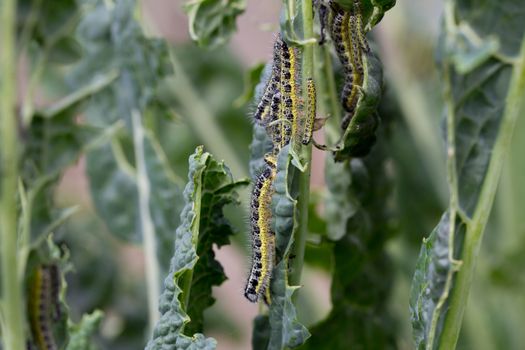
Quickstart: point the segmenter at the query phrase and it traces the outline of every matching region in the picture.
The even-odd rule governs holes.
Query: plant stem
[[[478,203],[471,222],[467,227],[464,246],[461,259],[463,263],[456,277],[455,286],[451,292],[450,299],[450,306],[443,327],[439,349],[454,349],[458,339],[471,285],[485,227],[491,210],[505,158],[509,151],[516,120],[525,113],[525,101],[522,97],[525,93],[525,36],[522,40],[520,56],[514,67],[511,78],[505,111],[501,122],[499,134],[493,149],[491,158]]]
[[[302,160],[306,166],[305,170],[299,176],[299,194],[297,208],[298,206],[298,228],[294,230],[293,262],[292,269],[289,280],[291,285],[300,285],[306,239],[308,232],[308,213],[310,184],[311,162],[312,148],[311,143],[305,147],[301,155]],[[313,77],[314,67],[314,49],[312,43],[308,43],[303,46],[302,55],[302,84],[303,100],[307,102],[307,78]],[[310,39],[314,37],[313,28],[313,17],[312,0],[302,0],[302,10],[304,39]]]
[[[324,107],[325,117],[329,117],[324,128],[325,144],[335,144],[339,138],[341,118],[341,113],[339,99],[334,75],[332,65],[332,58],[329,48],[326,44],[318,50],[320,58],[318,66],[323,65],[320,68],[320,74],[317,76],[316,81],[319,86],[319,93],[322,98],[321,101],[321,107]]]
[[[136,109],[131,114],[136,167],[136,178],[138,193],[140,220],[142,234],[144,245],[144,249],[146,276],[148,306],[149,318],[149,328],[150,332],[153,330],[159,318],[158,301],[160,294],[160,282],[159,264],[156,255],[156,241],[155,230],[150,211],[149,202],[150,204],[150,185],[147,172],[144,150],[144,131],[140,114]]]
[[[25,350],[25,343],[23,323],[23,314],[24,316],[22,281],[18,278],[17,239],[17,206],[18,158],[18,134],[16,110],[16,85],[15,32],[16,0],[3,0],[0,6],[0,43],[2,43],[2,52],[0,56],[0,134],[1,139],[0,154],[1,185],[0,190],[0,240],[2,296],[2,312],[4,329],[2,331],[3,349],[16,350]]]

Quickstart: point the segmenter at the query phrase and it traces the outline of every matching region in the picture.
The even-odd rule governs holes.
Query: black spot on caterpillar
[[[53,265],[49,265],[49,271],[51,283],[51,299],[53,306],[52,315],[53,321],[57,321],[62,317],[62,312],[60,302],[61,277],[59,267],[55,264],[51,264]]]
[[[298,57],[296,49],[290,46],[282,39],[281,50],[281,87],[280,91],[281,97],[281,113],[280,120],[287,121],[281,123],[282,137],[281,148],[289,144],[291,139],[296,137],[298,132],[299,104],[298,98],[299,88],[299,83],[297,77],[298,71]]]
[[[319,45],[323,45],[325,43],[326,39],[326,24],[328,20],[328,9],[324,2],[321,0],[317,0],[315,1],[314,2],[314,8],[317,8],[317,12],[319,16],[320,30],[320,34]]]
[[[270,106],[272,96],[279,90],[281,75],[281,56],[280,58],[281,46],[282,40],[280,35],[278,35],[274,44],[273,55],[272,72],[260,101],[257,106],[254,115],[254,120],[259,123],[264,123],[264,116],[269,114],[265,113]]]
[[[308,78],[307,83],[307,94],[308,98],[306,111],[305,116],[302,127],[302,138],[301,142],[305,145],[309,144],[311,140],[314,128],[314,124],[316,116],[316,91],[315,84],[312,78]]]
[[[364,76],[363,60],[362,54],[369,52],[369,47],[364,34],[360,4],[360,0],[354,0],[351,11],[346,11],[334,1],[329,2],[331,13],[330,33],[335,46],[338,57],[344,69],[345,75],[345,81],[341,93],[341,100],[343,108],[346,112],[341,124],[341,127],[344,131],[348,126],[357,106],[360,96],[360,90],[363,84]]]
[[[266,294],[274,264],[275,234],[271,226],[272,212],[271,206],[273,190],[273,182],[276,172],[276,158],[272,155],[267,155],[265,159],[266,166],[256,179],[253,187],[251,201],[251,215],[250,222],[252,238],[252,265],[244,293],[245,297],[252,302],[258,302],[262,296],[268,298],[269,294]]]
[[[52,330],[52,321],[60,315],[58,297],[60,286],[60,274],[56,265],[42,265],[37,267],[31,280],[31,284],[29,290],[28,308],[32,337],[37,349],[42,350],[55,350],[57,347]]]

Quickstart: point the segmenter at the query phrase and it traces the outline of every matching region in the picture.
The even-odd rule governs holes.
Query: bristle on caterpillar
[[[313,1],[315,5],[314,8],[317,8],[317,12],[319,16],[320,28],[320,37],[319,42],[318,40],[319,45],[323,45],[325,43],[326,39],[326,26],[328,19],[328,9],[324,2],[322,0]]]
[[[53,310],[52,311],[52,315],[53,321],[57,321],[62,317],[62,313],[60,301],[61,277],[59,267],[55,264],[51,264],[53,265],[49,265],[49,269],[51,284],[51,298]]]
[[[254,120],[259,123],[264,123],[264,116],[269,114],[264,112],[270,107],[272,96],[279,90],[281,75],[281,61],[280,52],[282,39],[279,34],[274,44],[273,53],[273,58],[271,75],[268,81],[263,94],[256,108],[254,115]]]
[[[353,6],[353,10],[356,17],[356,27],[360,45],[362,50],[366,53],[370,52],[370,48],[367,40],[365,34],[364,26],[362,17],[362,13],[361,4],[360,0],[354,0]]]
[[[251,216],[250,220],[252,239],[252,265],[244,293],[245,297],[252,302],[258,302],[261,298],[268,297],[267,291],[273,267],[275,244],[275,234],[271,226],[272,216],[271,204],[273,192],[273,182],[276,172],[276,158],[272,155],[267,155],[265,159],[266,166],[256,180],[253,187],[251,202]]]
[[[307,96],[308,98],[306,106],[306,113],[304,114],[304,118],[302,128],[302,136],[301,141],[303,145],[309,144],[311,140],[314,128],[314,124],[316,117],[316,89],[315,84],[312,78],[308,78],[307,83]]]
[[[364,79],[364,68],[362,55],[370,50],[365,37],[361,13],[360,0],[354,0],[352,10],[346,11],[334,1],[330,1],[331,16],[330,29],[330,33],[335,46],[338,57],[344,69],[345,75],[344,84],[341,91],[341,103],[343,108],[346,112],[341,124],[342,130],[347,128],[355,112],[360,96],[360,87],[362,87]]]
[[[297,76],[299,71],[298,64],[298,57],[297,50],[293,47],[291,47],[283,40],[281,44],[281,87],[280,91],[281,97],[281,112],[280,119],[288,121],[281,123],[282,139],[281,148],[290,143],[291,139],[296,138],[299,128],[298,124],[299,114],[299,92],[300,90]]]
[[[54,350],[58,349],[52,332],[52,322],[59,309],[57,305],[59,304],[58,295],[60,286],[56,279],[60,277],[58,267],[51,265],[40,265],[35,271],[31,283],[29,294],[28,308],[32,337],[37,349],[42,350]]]
[[[281,115],[281,96],[280,92],[276,92],[272,97],[269,122],[266,127],[267,128],[267,132],[270,137],[272,141],[273,149],[273,154],[276,156],[281,148],[282,142],[282,128],[279,122]]]

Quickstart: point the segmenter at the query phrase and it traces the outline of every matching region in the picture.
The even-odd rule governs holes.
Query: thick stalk
[[[156,239],[155,230],[150,210],[150,184],[147,172],[144,150],[144,131],[140,114],[138,111],[134,110],[131,114],[136,167],[136,178],[138,194],[140,221],[141,228],[144,245],[145,267],[149,320],[149,328],[150,332],[153,330],[159,318],[158,301],[160,294],[160,283],[159,263],[156,254]]]
[[[305,147],[301,155],[303,162],[306,166],[305,170],[300,174],[299,183],[300,190],[299,194],[297,207],[299,211],[298,216],[298,226],[294,231],[294,242],[293,253],[294,257],[293,261],[292,272],[290,276],[290,285],[300,285],[306,239],[308,232],[308,212],[310,181],[312,148],[311,143]],[[309,77],[313,77],[314,65],[314,55],[313,44],[309,42],[303,45],[302,56],[302,83],[303,101],[307,101],[307,93],[306,82]],[[310,39],[314,37],[313,28],[313,17],[312,0],[302,0],[303,33],[305,39]]]
[[[471,222],[467,226],[464,246],[461,257],[462,265],[456,277],[455,284],[450,296],[450,306],[444,324],[439,346],[440,350],[454,349],[458,339],[472,281],[484,231],[491,209],[505,158],[509,151],[515,124],[518,117],[525,115],[525,101],[522,97],[525,93],[525,37],[522,42],[520,55],[513,69],[505,111],[501,123],[499,134],[493,149],[491,158],[478,203]]]
[[[1,173],[0,204],[0,230],[2,295],[3,329],[2,328],[3,349],[16,350],[25,350],[25,343],[23,327],[23,317],[24,313],[22,282],[18,277],[17,240],[17,202],[18,160],[18,134],[16,110],[16,89],[15,30],[16,0],[3,0],[0,6],[0,42],[2,46],[2,52],[0,56],[0,143],[0,169]]]

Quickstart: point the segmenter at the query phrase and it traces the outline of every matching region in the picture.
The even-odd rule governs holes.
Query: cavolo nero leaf
[[[90,187],[94,203],[100,216],[108,226],[112,233],[124,239],[135,241],[141,241],[141,227],[138,200],[137,179],[135,167],[129,163],[122,149],[122,134],[114,136],[110,145],[102,144],[92,148],[86,155],[87,172],[90,179]],[[144,157],[146,169],[146,179],[150,187],[149,208],[157,240],[157,254],[162,267],[167,270],[172,253],[173,233],[180,222],[177,214],[182,207],[182,190],[179,182],[167,163],[164,153],[153,136],[149,131],[145,131],[143,143],[144,147]]]
[[[228,243],[232,230],[221,212],[225,204],[238,204],[238,195],[236,191],[247,184],[247,181],[234,181],[229,170],[225,165],[214,160],[210,154],[203,152],[203,147],[198,147],[190,159],[189,181],[184,190],[184,207],[180,215],[181,223],[175,234],[175,251],[171,261],[170,270],[164,282],[164,290],[160,298],[160,310],[161,316],[147,345],[147,350],[174,349],[215,349],[216,341],[212,338],[206,338],[200,333],[193,332],[202,332],[202,312],[214,302],[211,293],[212,286],[220,284],[225,278],[222,268],[214,258],[212,245],[221,246]]]
[[[367,158],[335,163],[331,158],[327,158],[326,171],[326,182],[333,185],[329,189],[338,193],[339,197],[332,193],[330,199],[337,198],[338,206],[333,206],[327,214],[328,242],[334,242],[333,247],[334,269],[331,290],[332,310],[325,320],[311,328],[312,337],[301,349],[318,349],[322,348],[337,349],[353,348],[360,349],[394,349],[396,345],[394,321],[388,310],[387,303],[393,281],[393,274],[390,260],[385,251],[386,241],[394,234],[389,222],[390,210],[387,204],[391,188],[385,160],[385,146],[382,140]]]
[[[447,146],[449,150],[449,186],[452,199],[447,212],[429,237],[422,245],[412,285],[410,305],[414,339],[417,349],[452,349],[457,342],[463,313],[481,239],[492,204],[504,156],[508,148],[514,121],[517,116],[525,89],[520,78],[523,74],[523,58],[519,54],[525,31],[521,21],[525,13],[525,3],[512,0],[498,1],[494,0],[481,3],[460,0],[447,2],[439,55],[445,89],[445,96],[447,124],[453,128],[447,128]],[[465,286],[457,288],[459,279]]]
[[[50,232],[50,228],[55,228],[64,220],[63,216],[65,212],[53,207],[53,192],[60,176],[66,168],[74,164],[90,144],[102,139],[103,131],[88,126],[77,122],[76,117],[85,103],[93,93],[103,88],[108,81],[97,81],[95,85],[84,86],[76,92],[66,96],[55,104],[35,112],[31,120],[31,124],[25,132],[24,162],[22,168],[22,180],[28,199],[27,207],[31,214],[31,236],[34,240],[42,235]]]
[[[157,86],[161,80],[171,73],[166,47],[162,40],[146,38],[134,16],[135,0],[117,0],[113,6],[103,1],[93,1],[92,8],[82,19],[76,34],[85,51],[85,57],[75,68],[69,79],[74,86],[93,80],[93,76],[104,77],[110,75],[117,76],[103,92],[94,95],[87,106],[85,116],[88,124],[104,128],[119,122],[124,126],[112,140],[112,147],[102,146],[92,149],[87,155],[87,169],[96,209],[112,233],[120,238],[138,242],[142,236],[142,217],[139,213],[139,199],[135,159],[140,152],[132,141],[132,135],[146,122],[132,123],[131,116],[135,113],[146,116],[150,110],[158,111],[163,107],[157,97]],[[156,138],[150,130],[143,130],[145,136],[138,144],[144,147],[145,176],[150,188],[149,209],[157,240],[158,256],[162,267],[167,269],[171,255],[172,233],[179,224],[177,213],[181,195],[181,181],[174,175],[167,162],[165,155]]]
[[[66,350],[95,350],[96,346],[91,342],[91,336],[95,333],[98,328],[103,316],[103,314],[100,310],[96,310],[89,314],[83,315],[81,320],[76,324],[70,321],[68,325],[68,329],[70,336],[69,341],[67,345]]]
[[[292,157],[290,153],[290,145],[286,145],[279,153],[277,161],[277,171],[274,182],[275,193],[272,199],[272,209],[275,219],[276,251],[276,265],[273,270],[270,286],[271,290],[271,303],[269,312],[270,330],[270,336],[268,349],[296,348],[305,342],[310,336],[307,328],[298,321],[295,306],[292,301],[292,294],[301,286],[290,286],[288,277],[289,273],[289,261],[293,243],[293,230],[297,225],[296,199],[299,193],[298,186],[298,178],[299,172],[292,162]]]
[[[158,103],[156,92],[158,84],[165,77],[172,73],[165,42],[159,39],[152,39],[145,36],[139,24],[134,17],[135,0],[117,0],[113,6],[103,1],[95,1],[94,8],[83,17],[78,27],[77,37],[85,52],[84,58],[79,63],[69,77],[72,85],[76,86],[91,81],[94,76],[103,76],[117,72],[118,78],[102,93],[94,95],[87,107],[86,118],[89,123],[97,126],[106,127],[119,120],[124,120],[128,131],[131,127],[131,114],[134,109],[144,114],[147,108]]]
[[[185,3],[184,8],[188,15],[189,23],[189,30],[191,38],[203,47],[215,48],[226,43],[234,33],[236,29],[236,17],[243,13],[246,7],[246,0],[228,0],[224,1],[208,0],[190,0]]]

